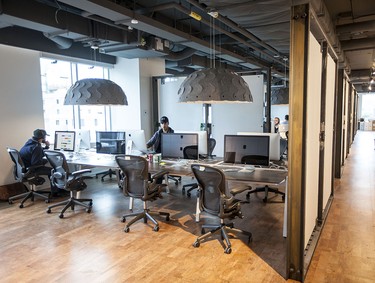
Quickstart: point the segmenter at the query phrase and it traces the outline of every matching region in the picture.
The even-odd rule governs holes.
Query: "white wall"
[[[318,198],[319,168],[319,143],[320,121],[321,84],[322,56],[320,49],[320,45],[310,32],[309,43],[308,74],[307,97],[307,112],[306,145],[307,150],[306,151],[305,171],[306,177],[306,190],[305,203],[306,207],[305,212],[305,248],[315,226],[315,221],[317,216]]]
[[[118,84],[124,91],[127,97],[128,102],[128,106],[112,106],[112,130],[131,129],[141,129],[140,99],[139,95],[140,91],[139,66],[139,59],[130,59],[118,58],[117,62],[114,68],[110,70],[110,79]]]
[[[152,76],[160,76],[165,74],[165,60],[160,58],[145,58],[140,60],[140,111],[141,129],[145,130],[145,134],[147,141],[153,133],[152,116]]]
[[[224,134],[235,134],[240,131],[263,132],[263,103],[264,97],[263,76],[259,75],[253,76],[243,76],[244,80],[247,82],[252,93],[254,103],[212,104],[212,137],[216,139],[217,143],[213,153],[219,156],[223,156]],[[203,115],[202,104],[178,103],[178,90],[184,79],[180,77],[177,81],[166,83],[160,86],[159,98],[160,102],[160,116],[167,115],[170,121],[170,126],[175,129],[184,130],[200,130],[200,125],[203,121]]]
[[[31,137],[34,129],[39,128],[44,128],[43,108],[40,71],[39,52],[2,45],[0,45],[0,88],[1,98],[0,111],[1,115],[0,124],[1,137],[0,142],[0,185],[14,183],[12,168],[13,164],[6,150],[7,145],[18,149],[23,146],[26,140]]]

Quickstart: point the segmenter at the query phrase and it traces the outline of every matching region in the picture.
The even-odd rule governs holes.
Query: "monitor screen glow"
[[[97,131],[96,134],[96,153],[117,154],[125,154],[125,132],[115,132],[101,131]]]
[[[75,150],[75,131],[55,131],[54,146],[54,150],[60,150],[72,152]]]

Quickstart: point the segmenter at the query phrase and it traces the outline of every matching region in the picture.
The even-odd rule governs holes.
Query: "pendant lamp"
[[[71,86],[67,92],[64,103],[66,105],[128,105],[127,97],[121,87],[115,83],[109,80],[96,78],[89,78],[87,79],[78,80],[75,84]]]
[[[189,75],[183,82],[178,90],[179,102],[190,103],[205,103],[209,104],[218,103],[249,103],[254,101],[248,85],[240,75],[230,70],[219,67],[220,68],[210,68],[196,71]]]

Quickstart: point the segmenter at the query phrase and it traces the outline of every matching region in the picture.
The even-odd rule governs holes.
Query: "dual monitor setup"
[[[268,166],[271,160],[280,160],[280,134],[246,132],[238,132],[237,135],[224,135],[224,163],[244,163],[254,165]],[[163,134],[161,144],[161,153],[163,158],[194,159],[198,159],[203,156],[207,155],[207,132],[203,131],[175,131],[175,133]],[[125,131],[96,131],[96,152],[108,154],[137,154],[148,153],[146,146],[145,134],[143,130],[129,130]],[[88,131],[55,131],[54,150],[74,151],[81,148],[90,148],[90,140]],[[187,155],[185,151],[189,148],[194,148],[193,155]]]

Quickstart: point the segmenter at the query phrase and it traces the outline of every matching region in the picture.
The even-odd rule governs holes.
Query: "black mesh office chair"
[[[198,146],[194,145],[190,146],[186,146],[183,150],[184,159],[192,159],[197,160],[198,158]],[[185,193],[186,188],[187,189],[186,193],[189,198],[191,195],[191,191],[198,188],[198,184],[195,182],[196,183],[191,183],[183,185],[182,188],[182,193]]]
[[[46,203],[49,203],[50,191],[36,190],[36,187],[41,185],[45,182],[44,178],[34,172],[34,170],[39,166],[33,166],[26,168],[22,160],[18,150],[11,148],[6,148],[14,164],[13,173],[14,177],[16,181],[22,183],[27,191],[27,192],[11,197],[8,200],[9,204],[12,204],[14,200],[18,199],[23,198],[19,206],[20,208],[24,208],[24,203],[29,199],[34,202],[34,198],[37,197],[44,199]],[[29,186],[29,187],[25,185],[26,182]],[[43,194],[49,194],[47,196]]]
[[[60,213],[59,217],[62,218],[64,217],[64,212],[69,208],[74,209],[76,205],[85,207],[87,212],[90,213],[92,208],[92,199],[77,198],[78,192],[84,190],[87,186],[83,179],[92,177],[82,175],[91,172],[91,169],[86,169],[70,172],[65,156],[62,152],[49,150],[44,152],[47,159],[53,168],[51,175],[51,183],[58,188],[66,190],[70,192],[70,198],[61,202],[48,206],[47,213],[51,213],[51,209],[58,206],[64,206]]]
[[[249,190],[246,195],[247,200],[249,200],[251,194],[259,192],[264,192],[265,194],[264,199],[263,197],[263,202],[267,202],[268,198],[268,193],[271,192],[276,194],[280,194],[282,196],[282,200],[285,201],[285,193],[280,191],[276,188],[272,188],[267,185],[263,187],[259,187],[254,189],[250,186],[243,188],[235,188],[230,191],[230,193],[234,196],[239,193]],[[264,157],[250,155],[252,156],[245,156],[241,159],[241,163],[243,164],[260,165],[264,165]]]
[[[132,224],[141,219],[147,224],[147,220],[151,220],[155,225],[153,229],[155,231],[159,231],[159,223],[154,219],[153,215],[161,215],[166,216],[166,221],[169,221],[170,214],[166,212],[153,212],[148,209],[147,205],[147,201],[153,201],[161,197],[161,190],[167,184],[157,184],[156,180],[169,173],[166,171],[160,171],[152,176],[152,181],[149,180],[148,167],[148,162],[145,158],[138,156],[127,155],[123,156],[116,156],[116,161],[124,175],[122,187],[125,195],[129,196],[135,199],[141,199],[143,202],[143,211],[127,214],[122,217],[122,222],[126,222],[126,217],[135,216],[131,221],[127,223],[124,229],[124,232],[129,232],[130,228],[129,228]]]
[[[213,167],[197,164],[193,164],[191,167],[194,174],[199,184],[199,200],[200,210],[220,218],[220,224],[214,225],[202,225],[202,233],[193,244],[194,247],[199,247],[201,241],[219,232],[226,243],[226,246],[224,250],[225,253],[230,254],[231,252],[231,244],[228,236],[227,231],[231,232],[240,233],[248,236],[248,242],[252,241],[252,233],[235,228],[233,223],[224,224],[224,219],[233,219],[236,217],[243,218],[240,207],[240,201],[230,197],[226,196],[225,191],[226,182],[224,173],[219,169]],[[213,229],[205,234],[206,228]]]

